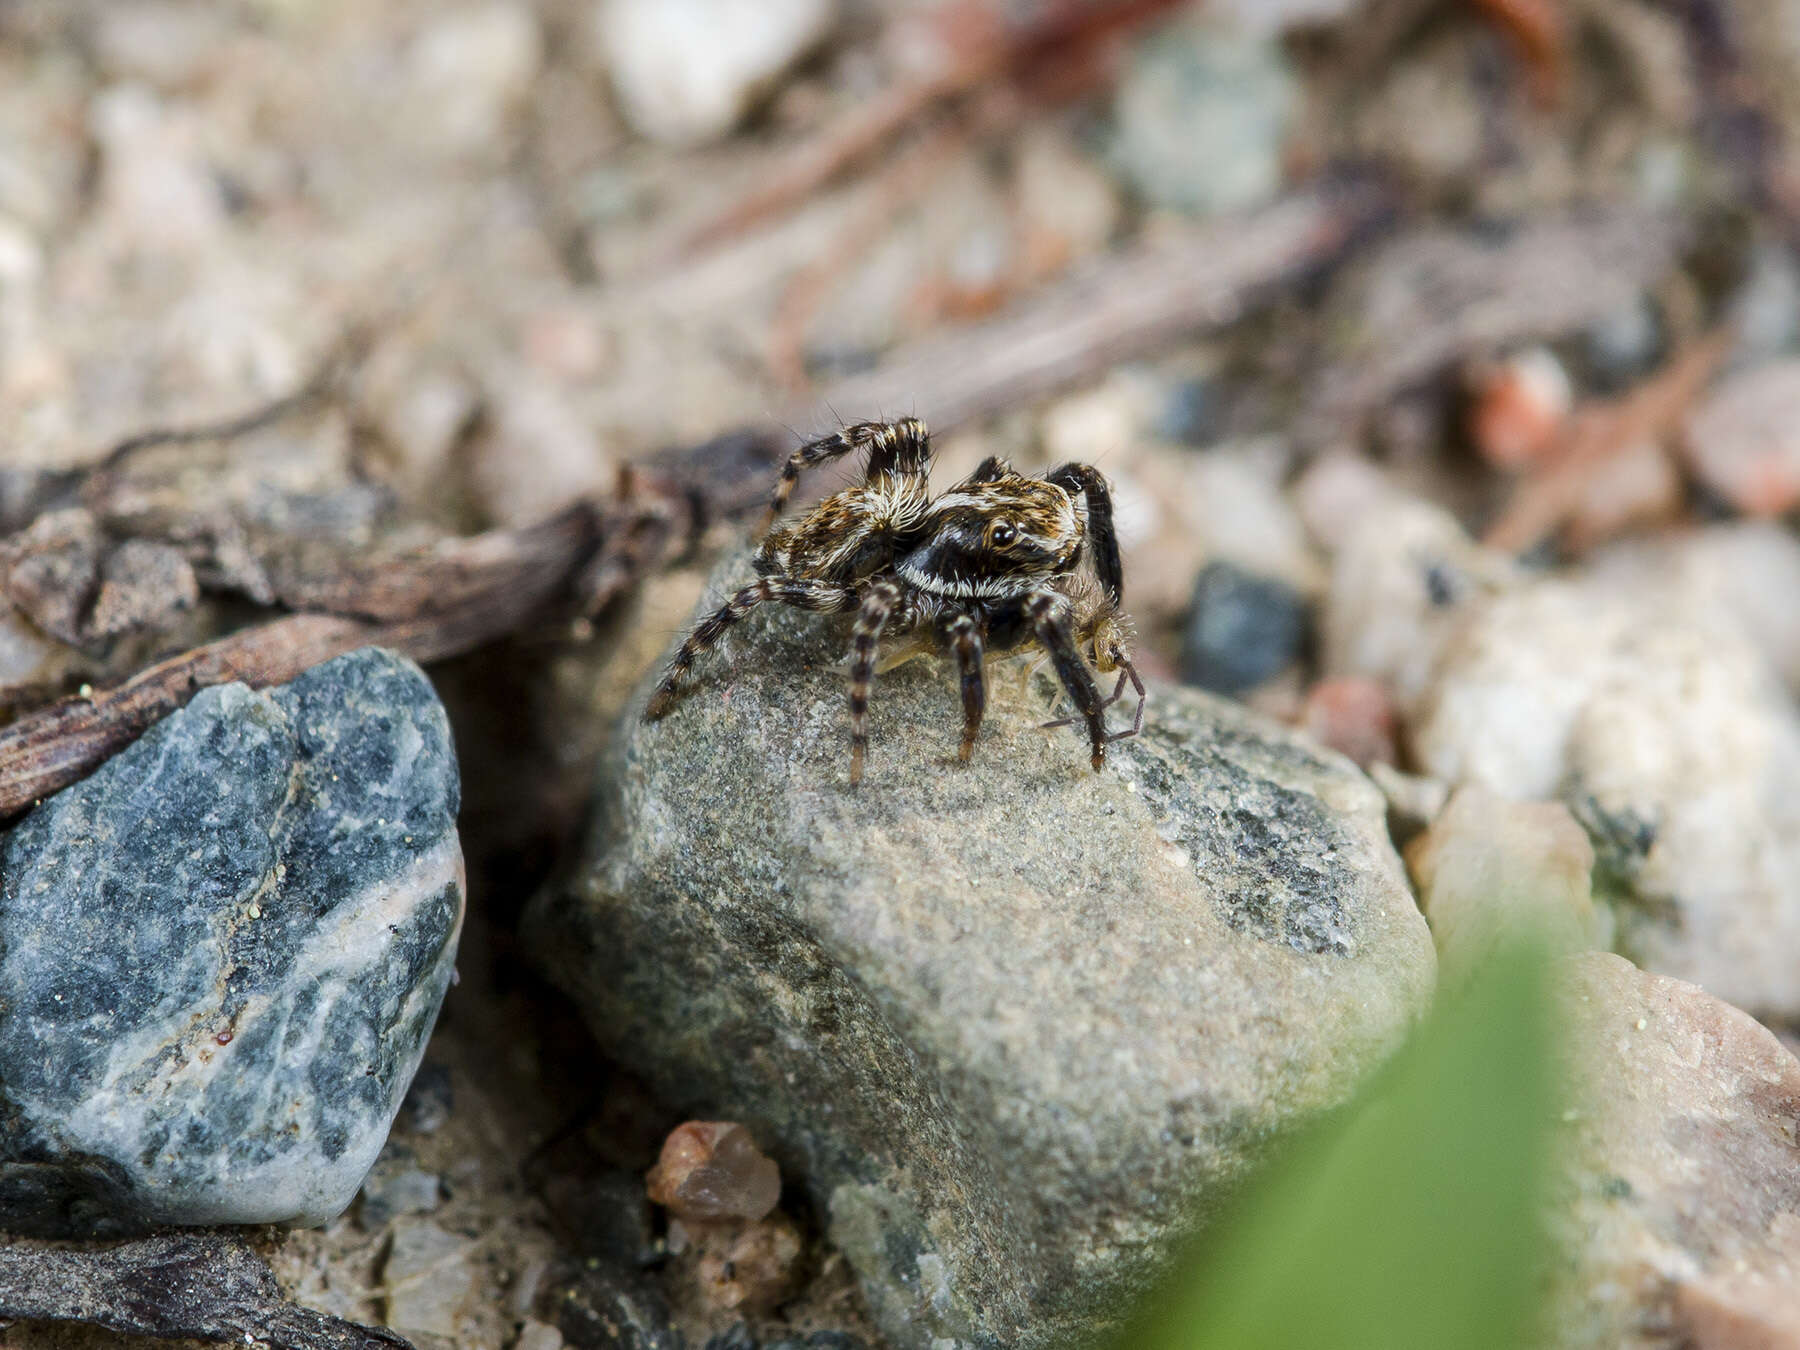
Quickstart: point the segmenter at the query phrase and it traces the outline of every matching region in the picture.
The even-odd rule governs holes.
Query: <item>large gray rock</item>
[[[1345,761],[1197,692],[1157,690],[1142,737],[1117,744],[1099,774],[1074,730],[1044,731],[1046,688],[992,662],[990,711],[971,766],[955,764],[960,717],[953,676],[931,659],[905,664],[877,680],[868,777],[849,789],[842,621],[767,609],[740,624],[728,657],[704,662],[691,695],[662,723],[628,720],[604,767],[589,860],[574,882],[544,897],[528,916],[528,939],[610,1052],[643,1073],[672,1106],[695,1116],[743,1121],[809,1196],[858,1274],[876,1319],[898,1347],[1080,1345],[1276,1135],[1339,1101],[1428,1004],[1435,969],[1430,940],[1387,839],[1379,793]]]
[[[347,1206],[376,1156],[420,1057],[450,975],[463,904],[462,860],[454,825],[459,789],[446,718],[428,682],[412,663],[373,648],[342,657],[266,694],[233,684],[209,689],[83,781],[46,800],[0,840],[0,1228],[50,1233],[116,1232],[155,1223],[323,1222]]]

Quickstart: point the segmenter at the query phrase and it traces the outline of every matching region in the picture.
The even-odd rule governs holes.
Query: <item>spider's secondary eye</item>
[[[1013,525],[1005,523],[998,523],[990,527],[988,534],[988,541],[991,546],[1004,547],[1013,542],[1017,534],[1017,530]]]

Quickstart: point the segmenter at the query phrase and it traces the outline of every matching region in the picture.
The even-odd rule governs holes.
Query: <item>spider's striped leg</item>
[[[881,631],[903,606],[903,596],[900,587],[891,581],[880,580],[867,585],[853,631],[849,698],[851,717],[851,758],[850,781],[853,786],[861,781],[867,745],[867,707],[875,669],[877,645]]]
[[[1069,601],[1055,591],[1036,591],[1026,600],[1026,611],[1038,640],[1049,652],[1058,677],[1087,724],[1091,743],[1091,762],[1096,771],[1102,767],[1108,738],[1104,720],[1104,704],[1092,676],[1080,655],[1071,630]]]
[[[908,418],[895,423],[860,423],[800,446],[786,461],[757,534],[765,534],[784,510],[804,470],[864,449],[869,450],[868,478],[885,475],[923,478],[928,474],[930,456],[929,435],[922,421]]]
[[[990,455],[980,463],[964,482],[967,485],[976,485],[994,482],[1006,476],[1010,471],[1005,461],[1000,456]]]
[[[648,720],[660,719],[672,708],[679,683],[699,656],[718,642],[726,630],[759,604],[776,601],[819,612],[836,612],[850,608],[856,593],[849,587],[813,580],[772,576],[759,579],[736,592],[725,604],[697,625],[672,659],[647,706],[645,715]]]
[[[965,764],[969,761],[985,710],[985,683],[983,667],[984,644],[979,624],[972,614],[964,612],[950,621],[945,630],[956,656],[961,679],[961,691],[964,721],[959,757]]]

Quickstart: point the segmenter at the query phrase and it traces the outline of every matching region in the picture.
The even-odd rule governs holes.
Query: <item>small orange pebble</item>
[[[658,1161],[645,1178],[649,1199],[681,1219],[702,1223],[732,1220],[760,1220],[771,1212],[779,1199],[781,1185],[778,1166],[758,1149],[748,1130],[738,1123],[689,1121],[675,1128],[665,1141]]]
[[[1468,432],[1478,452],[1492,466],[1510,472],[1525,469],[1543,460],[1555,447],[1573,408],[1573,391],[1568,376],[1555,356],[1544,348],[1534,346],[1473,370],[1471,377],[1474,395]]]
[[[1322,679],[1309,689],[1301,715],[1301,727],[1317,741],[1344,754],[1366,769],[1372,763],[1394,764],[1397,758],[1395,741],[1396,719],[1389,692],[1379,681],[1365,677],[1341,676]]]

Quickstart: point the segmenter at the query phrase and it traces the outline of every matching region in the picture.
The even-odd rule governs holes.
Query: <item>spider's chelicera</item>
[[[1040,479],[1018,474],[999,458],[988,458],[970,477],[934,499],[929,490],[930,440],[922,422],[908,418],[894,423],[861,423],[802,446],[787,461],[771,501],[768,524],[779,518],[803,470],[854,452],[868,453],[862,483],[825,498],[803,516],[768,533],[753,560],[760,579],[744,587],[694,629],[670,663],[646,710],[652,720],[667,714],[693,661],[756,605],[772,600],[819,612],[856,611],[850,663],[851,782],[860,781],[867,744],[867,708],[880,636],[895,630],[928,633],[954,654],[960,674],[964,720],[960,756],[969,760],[985,707],[984,654],[1036,642],[1046,649],[1058,678],[1078,709],[1078,716],[1045,725],[1085,724],[1094,768],[1103,766],[1106,744],[1141,730],[1145,690],[1129,658],[1122,606],[1122,572],[1107,483],[1091,465],[1065,464]],[[1103,711],[1120,697],[1128,679],[1138,698],[1131,728],[1108,733]],[[1088,660],[1103,674],[1119,672],[1115,689],[1103,699]]]

